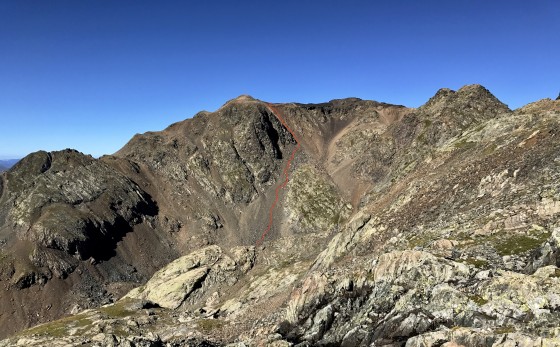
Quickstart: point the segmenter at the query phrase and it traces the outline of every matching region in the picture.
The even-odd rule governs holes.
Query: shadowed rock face
[[[293,139],[266,107],[263,103],[252,101],[240,101],[234,100],[213,114],[202,113],[189,120],[175,124],[160,133],[150,133],[135,136],[117,155],[139,162],[145,163],[149,170],[161,176],[166,182],[181,189],[174,193],[178,196],[189,196],[190,185],[197,184],[204,194],[222,200],[227,203],[248,203],[254,200],[257,194],[269,186],[277,172],[286,146],[293,144]]]
[[[559,344],[560,306],[559,280],[560,180],[560,101],[545,99],[512,111],[482,86],[470,85],[455,91],[443,88],[418,109],[351,98],[320,104],[279,104],[274,106],[302,144],[291,165],[289,181],[273,214],[273,226],[262,247],[253,247],[267,225],[269,209],[296,141],[264,103],[245,95],[230,101],[214,113],[204,112],[161,131],[137,135],[117,153],[97,160],[73,151],[33,153],[0,178],[0,278],[8,296],[0,297],[1,312],[16,311],[13,323],[0,314],[5,334],[28,325],[115,300],[134,287],[121,301],[23,332],[20,336],[0,342],[0,346],[20,342],[32,346],[63,344],[148,345],[223,345],[239,341],[247,345],[436,346],[445,345],[490,346]],[[52,300],[51,309],[42,308],[39,300]],[[15,303],[25,301],[33,303],[22,308]]]
[[[149,266],[138,265],[139,272],[117,254],[117,248],[134,228],[148,218],[154,218],[158,212],[157,204],[139,186],[105,163],[72,150],[56,152],[36,152],[23,159],[2,177],[0,205],[0,232],[2,265],[0,269],[1,279],[16,297],[26,298],[35,290],[45,286],[49,281],[51,286],[56,282],[67,282],[75,293],[75,299],[68,299],[70,309],[78,303],[78,298],[93,297],[93,306],[107,300],[111,295],[107,290],[101,288],[109,284],[104,282],[110,280],[135,284],[153,271]],[[82,289],[79,284],[72,285],[71,274],[82,276],[84,282],[94,280],[90,286]],[[0,316],[8,332],[13,323],[20,323],[16,317]],[[100,278],[93,280],[99,273],[91,268],[92,264],[101,263],[104,270]],[[56,307],[48,310],[47,318],[53,311],[54,317],[69,308]],[[0,301],[5,313],[13,302]],[[120,258],[119,265],[106,266]],[[31,305],[20,310],[28,313]],[[64,298],[64,288],[59,295]],[[99,290],[105,294],[93,294]],[[31,302],[39,298],[28,298]]]
[[[104,248],[110,248],[111,240],[118,240],[127,232],[126,227],[139,222],[142,216],[154,216],[157,212],[157,207],[148,195],[137,185],[108,166],[92,158],[73,151],[68,150],[60,152],[37,152],[25,158],[12,170],[6,174],[6,195],[3,200],[5,204],[13,206],[4,218],[15,230],[19,239],[31,241],[48,248],[60,250],[68,254],[77,255],[79,259],[98,258],[105,258]]]

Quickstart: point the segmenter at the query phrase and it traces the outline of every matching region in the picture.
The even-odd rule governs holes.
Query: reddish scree
[[[267,105],[272,113],[280,122],[292,136],[296,142],[296,145],[293,150],[288,160],[283,172],[284,179],[282,183],[277,186],[275,192],[275,199],[271,206],[269,210],[269,219],[267,227],[260,238],[255,245],[260,246],[271,229],[273,222],[273,211],[277,204],[279,199],[279,191],[284,188],[287,184],[289,179],[289,172],[291,164],[294,158],[296,153],[300,147],[300,143],[298,139],[294,133],[289,127],[285,121],[276,107],[268,103]]]

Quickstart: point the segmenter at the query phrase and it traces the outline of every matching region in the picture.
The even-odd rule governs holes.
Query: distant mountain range
[[[8,159],[6,160],[0,160],[0,172],[5,171],[9,169],[19,161],[21,159]]]

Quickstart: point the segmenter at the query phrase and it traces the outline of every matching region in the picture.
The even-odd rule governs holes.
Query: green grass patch
[[[114,329],[110,332],[114,335],[121,337],[126,337],[131,335],[131,330],[119,325],[116,326],[112,328]]]
[[[127,309],[126,307],[127,303],[125,299],[123,301],[115,303],[115,304],[104,307],[99,308],[99,312],[108,316],[112,318],[121,318],[129,316],[134,315],[135,312]]]
[[[416,247],[426,247],[431,244],[434,240],[438,238],[437,236],[428,234],[418,234],[411,237],[408,241],[408,246],[411,250],[412,249]]]
[[[465,248],[485,244],[493,247],[500,256],[515,255],[524,253],[535,249],[541,246],[545,242],[547,241],[551,234],[546,230],[540,227],[534,225],[533,227],[525,232],[518,231],[517,233],[508,232],[500,230],[491,235],[481,236],[471,242],[465,243],[459,246],[461,248]],[[478,266],[473,263],[473,265]]]
[[[469,258],[462,260],[463,261],[461,262],[472,265],[477,268],[482,269],[487,269],[489,266],[489,264],[487,260],[475,258]]]
[[[288,268],[292,266],[295,262],[293,259],[285,259],[281,261],[280,261],[275,268],[280,271]]]
[[[462,139],[454,143],[454,147],[457,149],[466,150],[475,147],[476,143],[477,142],[473,142],[466,140],[468,139]]]
[[[498,147],[496,143],[491,143],[485,147],[483,151],[483,154],[487,156],[492,154],[496,151],[497,147]]]
[[[477,126],[473,131],[474,132],[479,132],[483,130],[486,126],[486,124],[481,124]]]
[[[503,239],[497,240],[494,244],[495,249],[501,256],[510,255],[520,254],[537,248],[540,246],[549,238],[550,234],[546,233],[540,234],[522,235],[512,235],[508,236]]]
[[[479,295],[472,295],[468,297],[469,299],[479,306],[482,306],[488,302],[489,301],[485,299],[481,296]]]
[[[425,136],[426,132],[425,131],[421,132],[416,138],[417,142],[424,144],[426,143],[426,134]]]
[[[74,328],[79,328],[87,326],[93,323],[84,313],[79,315],[73,316],[61,319],[53,322],[40,325],[29,329],[24,331],[20,335],[31,335],[48,336],[58,338],[68,335],[68,330]]]
[[[201,319],[197,321],[197,325],[200,330],[206,333],[209,333],[217,329],[220,329],[227,324],[227,323],[221,320],[215,319]]]
[[[494,330],[495,333],[498,334],[505,334],[512,333],[516,332],[515,328],[511,326],[506,326],[502,327],[499,327]]]

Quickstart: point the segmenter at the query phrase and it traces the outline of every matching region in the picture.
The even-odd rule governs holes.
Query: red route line
[[[277,204],[279,199],[279,190],[285,188],[288,182],[289,178],[289,170],[296,153],[300,147],[300,143],[298,139],[294,133],[287,124],[276,107],[269,103],[266,104],[272,113],[288,131],[293,137],[297,144],[293,150],[290,157],[287,162],[286,166],[284,169],[283,174],[285,178],[281,184],[276,187],[275,194],[275,199],[272,205],[269,210],[269,220],[268,225],[261,237],[255,245],[260,246],[271,229],[273,222],[273,211]]]

